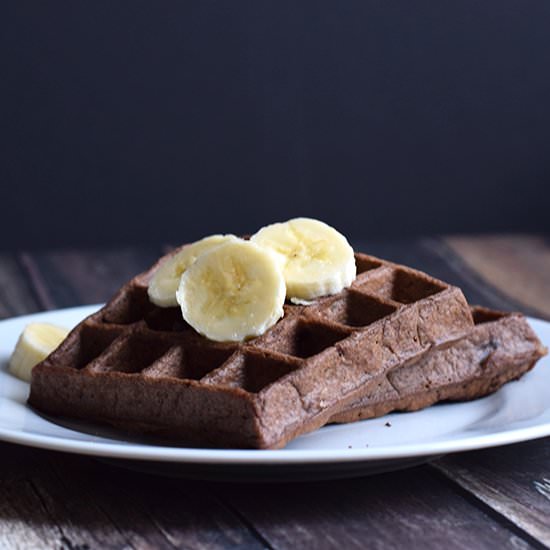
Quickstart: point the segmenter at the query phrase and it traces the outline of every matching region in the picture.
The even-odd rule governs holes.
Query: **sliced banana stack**
[[[18,340],[9,362],[9,368],[11,373],[22,380],[30,382],[31,378],[31,373],[34,366],[43,360],[53,351],[54,351],[65,338],[69,332],[67,329],[46,323],[32,323],[25,327]]]
[[[306,303],[320,296],[334,294],[351,285],[357,274],[353,250],[344,236],[323,222],[307,218],[296,218],[283,223],[272,224],[261,229],[247,242],[233,235],[213,235],[186,246],[162,263],[153,276],[148,288],[149,299],[161,308],[180,305],[183,317],[196,331],[213,340],[222,341],[241,341],[262,334],[282,317],[285,296],[295,303]]]
[[[241,341],[262,334],[282,317],[286,290],[284,278],[278,260],[271,252],[251,242],[239,239],[233,240],[204,253],[183,273],[176,295],[184,319],[197,331],[213,341]]]
[[[158,268],[149,284],[148,293],[151,302],[161,307],[173,307],[178,305],[176,298],[176,292],[178,288],[182,274],[193,264],[200,255],[222,244],[233,241],[238,240],[236,236],[230,234],[226,235],[213,235],[183,247],[180,251],[168,259]]]
[[[287,289],[287,297],[295,302],[308,301],[324,295],[335,294],[352,284],[356,276],[356,267],[353,249],[343,235],[330,226],[318,220],[306,218],[296,218],[283,223],[277,223],[264,227],[251,237],[251,241],[276,253],[282,267]]]

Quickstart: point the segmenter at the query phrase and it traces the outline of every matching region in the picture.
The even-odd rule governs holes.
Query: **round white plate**
[[[29,386],[8,373],[7,362],[19,335],[26,323],[40,321],[71,327],[100,307],[96,305],[47,312],[0,321],[0,440],[36,447],[108,458],[130,460],[135,468],[187,477],[244,479],[317,478],[343,477],[405,467],[443,454],[508,444],[550,435],[550,358],[542,358],[534,369],[519,380],[508,384],[491,396],[466,403],[440,404],[414,413],[394,413],[381,418],[349,424],[327,426],[315,432],[299,437],[282,450],[233,450],[172,447],[145,440],[125,438],[108,430],[78,422],[60,425],[39,415],[26,405]],[[529,320],[544,345],[550,346],[550,323],[535,319]]]

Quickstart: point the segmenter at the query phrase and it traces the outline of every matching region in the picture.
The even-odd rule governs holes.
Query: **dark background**
[[[316,216],[338,227],[353,240],[385,236],[484,231],[550,231],[550,4],[549,0],[373,1],[369,0],[315,1],[95,1],[8,2],[0,7],[0,93],[1,187],[0,248],[188,241],[211,232],[252,232],[265,223],[298,215]]]

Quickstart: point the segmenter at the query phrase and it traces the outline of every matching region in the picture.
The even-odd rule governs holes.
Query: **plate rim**
[[[438,455],[482,449],[528,441],[550,436],[550,421],[539,424],[491,433],[478,434],[453,440],[431,441],[416,443],[408,443],[396,446],[317,450],[283,449],[270,450],[242,449],[210,449],[164,446],[130,442],[114,439],[108,442],[98,442],[91,440],[73,440],[64,436],[33,434],[19,430],[0,427],[0,441],[37,448],[82,455],[145,461],[214,465],[269,465],[278,466],[304,464],[329,464],[379,461]],[[83,318],[100,308],[103,304],[93,304],[45,311],[0,320],[0,331],[5,323],[16,321],[32,322],[58,313],[79,314]],[[526,316],[531,325],[535,328],[540,324],[550,329],[550,321]],[[26,414],[34,415],[48,422],[26,405]],[[49,422],[55,426],[70,430],[82,435],[82,431],[74,430]],[[0,403],[4,397],[0,396]]]

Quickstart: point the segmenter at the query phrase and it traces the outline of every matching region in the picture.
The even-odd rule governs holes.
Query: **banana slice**
[[[213,235],[183,247],[180,251],[168,259],[160,265],[149,284],[148,291],[149,299],[155,304],[161,307],[172,307],[177,306],[176,293],[182,275],[196,260],[200,255],[217,246],[238,239],[233,235],[230,234],[226,235]]]
[[[277,260],[272,253],[253,243],[238,239],[219,246],[201,255],[191,267],[183,274],[176,296],[184,318],[193,328],[211,340],[222,341],[240,341],[262,334],[283,316],[283,306],[286,292],[282,272]]]
[[[11,373],[22,380],[30,382],[32,369],[37,364],[43,360],[53,351],[54,351],[65,338],[69,332],[67,329],[46,323],[32,323],[25,327],[18,340],[9,362],[9,368]]]
[[[356,276],[356,268],[353,250],[344,236],[330,226],[318,220],[307,218],[296,218],[283,223],[277,223],[264,227],[251,237],[251,241],[261,246],[272,250],[278,255],[284,274],[287,290],[287,297],[293,301],[302,300],[311,300],[320,296],[334,294],[351,285]]]

